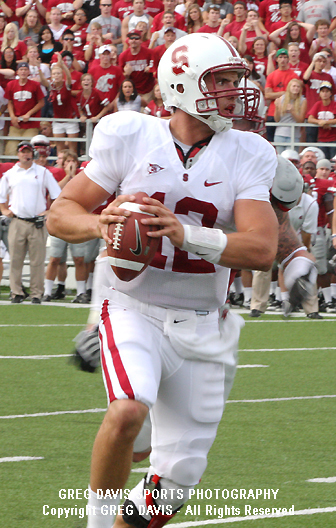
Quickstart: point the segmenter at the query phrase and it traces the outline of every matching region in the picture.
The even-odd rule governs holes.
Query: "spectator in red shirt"
[[[131,0],[128,1],[124,0],[120,0],[115,3],[114,4],[112,10],[112,16],[119,18],[122,21],[126,16],[130,15],[133,11],[133,1]]]
[[[150,100],[155,82],[152,71],[154,63],[152,50],[141,47],[141,33],[137,30],[133,30],[126,35],[129,39],[129,49],[121,53],[119,57],[119,63],[124,73],[125,77],[129,77],[134,83],[139,94],[147,100]]]
[[[153,18],[159,13],[164,11],[164,6],[162,1],[160,0],[146,0],[145,3],[145,12]]]
[[[313,40],[309,52],[309,56],[312,57],[317,52],[323,51],[326,47],[332,50],[334,59],[336,58],[336,54],[335,43],[332,39],[329,38],[330,30],[330,25],[328,21],[324,19],[319,19],[315,24],[316,31],[317,35],[317,38]]]
[[[153,50],[154,66],[154,70],[156,74],[158,66],[158,65],[161,58],[165,51],[175,42],[176,38],[176,28],[172,27],[167,27],[164,33],[164,37],[165,43],[161,45],[154,48]]]
[[[38,13],[39,20],[41,25],[46,24],[45,16],[46,16],[48,0],[17,0],[15,13],[19,20],[20,28],[23,23],[23,18],[27,15],[28,11],[33,10]]]
[[[108,102],[106,99],[103,101],[100,94],[94,87],[94,80],[91,74],[87,73],[82,75],[81,80],[81,90],[77,96],[77,104],[81,122],[84,123],[89,120],[94,124],[108,112]]]
[[[86,43],[87,37],[87,27],[88,29],[87,17],[84,9],[80,8],[74,12],[73,19],[75,23],[74,25],[70,27],[70,28],[73,33],[75,38],[73,46],[73,53],[83,70],[86,64],[84,56],[84,47]]]
[[[151,28],[151,32],[153,33],[160,30],[163,26],[163,14],[168,11],[173,12],[175,17],[174,27],[181,30],[186,31],[185,17],[178,14],[179,13],[174,13],[176,5],[177,5],[177,0],[163,0],[164,7],[164,11],[159,13],[154,17],[153,22]]]
[[[290,43],[288,46],[289,62],[289,68],[295,72],[298,77],[302,80],[303,78],[303,74],[309,66],[309,64],[304,62],[300,60],[300,54],[299,43],[295,42],[294,43]]]
[[[4,14],[6,18],[6,22],[8,23],[17,21],[17,17],[15,13],[16,5],[16,0],[5,0],[7,1],[2,1],[0,4],[0,12]]]
[[[112,60],[110,45],[104,45],[99,48],[99,62],[91,65],[88,72],[93,76],[95,82],[94,86],[100,95],[104,105],[106,102],[111,103],[116,98],[123,79],[123,74],[121,68],[118,66],[113,65]]]
[[[18,79],[11,80],[6,87],[4,96],[8,101],[8,109],[11,120],[11,124],[8,136],[18,136],[24,138],[30,138],[38,133],[39,123],[35,121],[30,121],[30,117],[39,117],[41,109],[44,105],[44,96],[39,83],[28,79],[30,72],[28,62],[22,62],[18,64],[17,71]],[[7,142],[5,150],[5,155],[16,158],[17,148],[19,141],[12,140]]]
[[[58,61],[52,65],[51,72],[51,82],[49,98],[51,100],[53,107],[54,117],[59,119],[61,121],[53,121],[53,134],[55,138],[61,138],[67,136],[70,138],[74,138],[78,137],[79,130],[79,126],[77,122],[62,122],[62,119],[71,119],[75,116],[75,112],[71,92],[71,76],[69,70],[63,61],[61,55],[57,54]],[[69,142],[69,149],[76,153],[77,151],[77,142]],[[57,152],[63,149],[65,145],[63,141],[57,141]]]
[[[281,19],[281,15],[279,5],[279,0],[264,0],[260,3],[259,12],[260,16],[264,24],[267,31],[272,32],[272,24],[276,23]],[[302,0],[293,0],[292,16],[296,18],[298,11],[298,5]]]
[[[5,26],[3,39],[1,47],[1,53],[5,48],[9,47],[13,48],[15,52],[17,61],[26,60],[27,47],[25,43],[19,40],[18,29],[17,25],[11,22]]]
[[[257,37],[263,37],[267,38],[267,33],[262,23],[259,18],[259,14],[254,10],[248,10],[247,14],[247,18],[240,35],[239,41],[239,45],[238,50],[241,55],[252,54],[252,49],[254,42]]]
[[[160,88],[158,84],[155,84],[153,91],[153,99],[149,102],[144,110],[144,114],[150,115],[164,119],[170,119],[173,112],[165,109],[163,102],[161,93]]]
[[[271,100],[271,103],[268,109],[266,122],[274,122],[274,114],[275,108],[274,101],[285,93],[289,81],[293,78],[297,78],[296,74],[291,70],[289,68],[289,62],[288,51],[285,49],[280,49],[276,52],[272,52],[270,55],[270,60],[273,60],[274,54],[278,65],[278,69],[269,74],[267,77],[265,89],[265,98]],[[274,140],[275,127],[266,127],[268,141],[273,142]]]
[[[66,52],[64,51],[70,52],[73,57],[73,59],[72,68],[78,72],[81,72],[85,66],[85,62],[79,63],[77,60],[74,50],[74,44],[75,38],[74,34],[70,29],[66,29],[62,35],[60,41],[62,45],[62,51],[60,52]]]
[[[52,7],[57,7],[61,12],[61,17],[60,22],[64,23],[68,27],[72,26],[73,22],[73,17],[75,9],[73,1],[69,0],[66,2],[61,2],[58,0],[48,0],[47,11],[47,19],[51,21],[50,15]]]
[[[266,72],[268,59],[267,52],[267,42],[265,38],[261,36],[262,37],[256,37],[253,42],[251,50],[251,54],[254,61],[256,71],[259,75],[263,75],[266,79]]]
[[[320,84],[319,93],[320,101],[316,102],[308,113],[308,122],[314,124],[318,125],[318,142],[332,143],[336,141],[336,129],[331,126],[336,124],[336,102],[333,98],[333,85],[328,81],[324,81]],[[328,160],[336,155],[336,147],[330,146],[320,146],[319,148],[324,152],[325,156]]]
[[[153,33],[151,39],[149,46],[150,49],[155,48],[160,45],[164,44],[164,33],[167,28],[175,28],[175,33],[176,39],[180,38],[186,35],[186,32],[175,27],[175,12],[165,11],[162,18],[163,25],[160,30]]]
[[[333,93],[336,92],[333,80],[330,74],[323,72],[326,64],[326,58],[323,51],[315,54],[311,63],[303,75],[303,79],[305,84],[305,95],[307,99],[307,111],[306,118],[308,118],[311,109],[316,102],[320,101],[319,90],[320,86],[323,81],[330,81],[333,87]],[[306,127],[306,141],[310,143],[317,143],[318,128],[314,127]]]
[[[124,17],[121,27],[121,38],[124,46],[123,50],[127,49],[125,45],[126,39],[127,39],[127,35],[132,29],[136,29],[136,26],[139,21],[143,21],[147,23],[149,28],[152,25],[153,18],[145,12],[145,0],[133,0],[133,12],[129,15]]]
[[[209,9],[209,11],[208,20],[206,24],[200,27],[197,31],[197,32],[206,33],[217,33],[221,24],[220,14],[220,10],[219,6],[215,5],[211,5]]]
[[[283,35],[281,30],[278,30],[269,35],[269,39],[273,41],[277,47],[288,48],[289,43],[294,42],[298,42],[300,50],[300,60],[309,64],[310,63],[309,50],[311,43],[315,33],[315,25],[294,21],[287,23],[284,27],[285,32]],[[275,35],[278,33],[278,36]]]
[[[89,69],[91,64],[95,59],[99,59],[99,49],[104,45],[112,44],[112,41],[109,39],[105,39],[102,32],[102,25],[98,22],[91,22],[91,28],[90,33],[87,33],[87,42],[84,48],[84,55],[85,61],[89,63]]]
[[[233,34],[239,40],[244,24],[245,26],[247,15],[247,10],[246,5],[243,1],[239,0],[234,4],[234,20],[230,23],[226,25],[225,29],[221,27],[221,29],[219,33],[220,37],[225,30],[224,37],[226,39]]]

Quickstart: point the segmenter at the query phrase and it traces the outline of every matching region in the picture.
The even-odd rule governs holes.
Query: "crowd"
[[[291,155],[294,163],[299,163],[308,193],[319,206],[318,220],[300,228],[303,243],[313,252],[317,260],[319,273],[320,306],[307,314],[336,309],[336,285],[330,264],[330,233],[334,182],[332,169],[336,156],[336,104],[336,48],[334,38],[336,23],[336,5],[332,0],[308,1],[291,0],[212,1],[142,0],[77,0],[61,3],[56,0],[9,0],[0,2],[0,115],[9,116],[10,120],[0,122],[0,132],[6,139],[0,140],[0,155],[8,156],[1,165],[0,177],[32,146],[31,153],[38,153],[38,160],[30,159],[32,164],[44,167],[46,174],[52,173],[61,188],[79,171],[78,155],[83,154],[76,139],[82,134],[85,121],[90,120],[94,126],[106,114],[128,110],[141,112],[164,119],[171,119],[171,112],[165,109],[157,79],[157,68],[163,53],[178,39],[188,33],[215,33],[227,39],[247,61],[251,80],[261,91],[260,117],[265,124],[265,137],[276,146],[278,154]],[[68,245],[51,237],[50,257],[43,288],[39,279],[39,288],[30,295],[37,302],[63,298],[65,294],[66,264]],[[93,267],[99,246],[86,243],[69,245],[74,262],[77,285],[76,302],[87,302],[91,296]],[[265,309],[264,304],[254,303],[252,292],[252,275],[235,278],[235,292],[230,295],[233,304],[243,304],[243,289],[247,306],[252,298],[252,315],[260,315]],[[26,218],[27,212],[19,208],[17,213],[9,212],[7,191],[11,187],[4,180],[0,189],[0,203],[2,215]],[[271,286],[272,304],[278,308],[286,298],[286,292],[281,293],[275,269]],[[47,195],[42,187],[43,207],[31,214],[35,218],[46,215],[56,190]],[[26,294],[17,275],[11,287],[13,302],[22,302]],[[297,146],[301,142],[318,145],[318,157],[314,152],[307,158],[307,151]],[[175,68],[177,72],[184,60],[183,50],[176,56]],[[8,248],[6,219],[5,218],[0,230]],[[22,246],[19,262],[24,258],[28,246],[26,241]],[[47,158],[51,155],[58,157],[55,166]],[[0,256],[0,279],[2,272],[1,257],[5,251],[3,245]],[[57,118],[51,124],[42,118]],[[58,288],[52,289],[57,276]],[[294,142],[294,152],[287,149]],[[308,122],[315,126],[298,126]],[[42,121],[31,121],[41,116]]]

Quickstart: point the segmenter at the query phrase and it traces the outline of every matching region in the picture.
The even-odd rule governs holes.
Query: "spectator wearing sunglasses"
[[[81,72],[85,66],[85,61],[78,62],[76,54],[79,50],[74,47],[75,38],[74,33],[70,29],[64,30],[64,32],[60,40],[62,47],[61,53],[66,52],[70,52],[73,57],[72,67],[75,71]],[[80,59],[82,56],[79,52]]]
[[[109,40],[114,45],[118,46],[118,53],[120,53],[122,49],[121,28],[121,23],[120,19],[116,17],[111,15],[112,5],[112,0],[101,0],[99,5],[101,14],[93,19],[90,23],[87,29],[87,33],[90,33],[92,29],[92,23],[100,23],[102,30],[102,34],[105,40]]]

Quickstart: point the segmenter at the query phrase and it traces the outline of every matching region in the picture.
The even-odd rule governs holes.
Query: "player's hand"
[[[126,217],[130,216],[131,212],[122,208],[122,203],[126,202],[130,202],[134,201],[135,197],[134,195],[120,195],[104,209],[101,213],[99,217],[98,224],[99,235],[104,239],[107,244],[112,244],[112,240],[108,236],[108,225],[112,223],[123,223]]]
[[[174,246],[181,248],[184,240],[184,230],[182,225],[173,213],[159,201],[149,197],[144,197],[143,200],[146,205],[141,205],[140,209],[155,215],[155,217],[150,217],[146,218],[141,221],[144,225],[156,225],[161,227],[161,229],[157,231],[150,231],[146,234],[151,237],[156,238],[167,236]]]

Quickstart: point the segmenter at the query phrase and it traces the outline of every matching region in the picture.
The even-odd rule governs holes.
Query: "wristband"
[[[227,237],[220,229],[216,229],[187,225],[183,225],[184,231],[184,237],[183,244],[181,249],[201,257],[201,258],[214,264],[218,264],[221,258],[221,256],[227,245]]]
[[[336,234],[332,234],[331,237],[332,239],[336,238]]]

